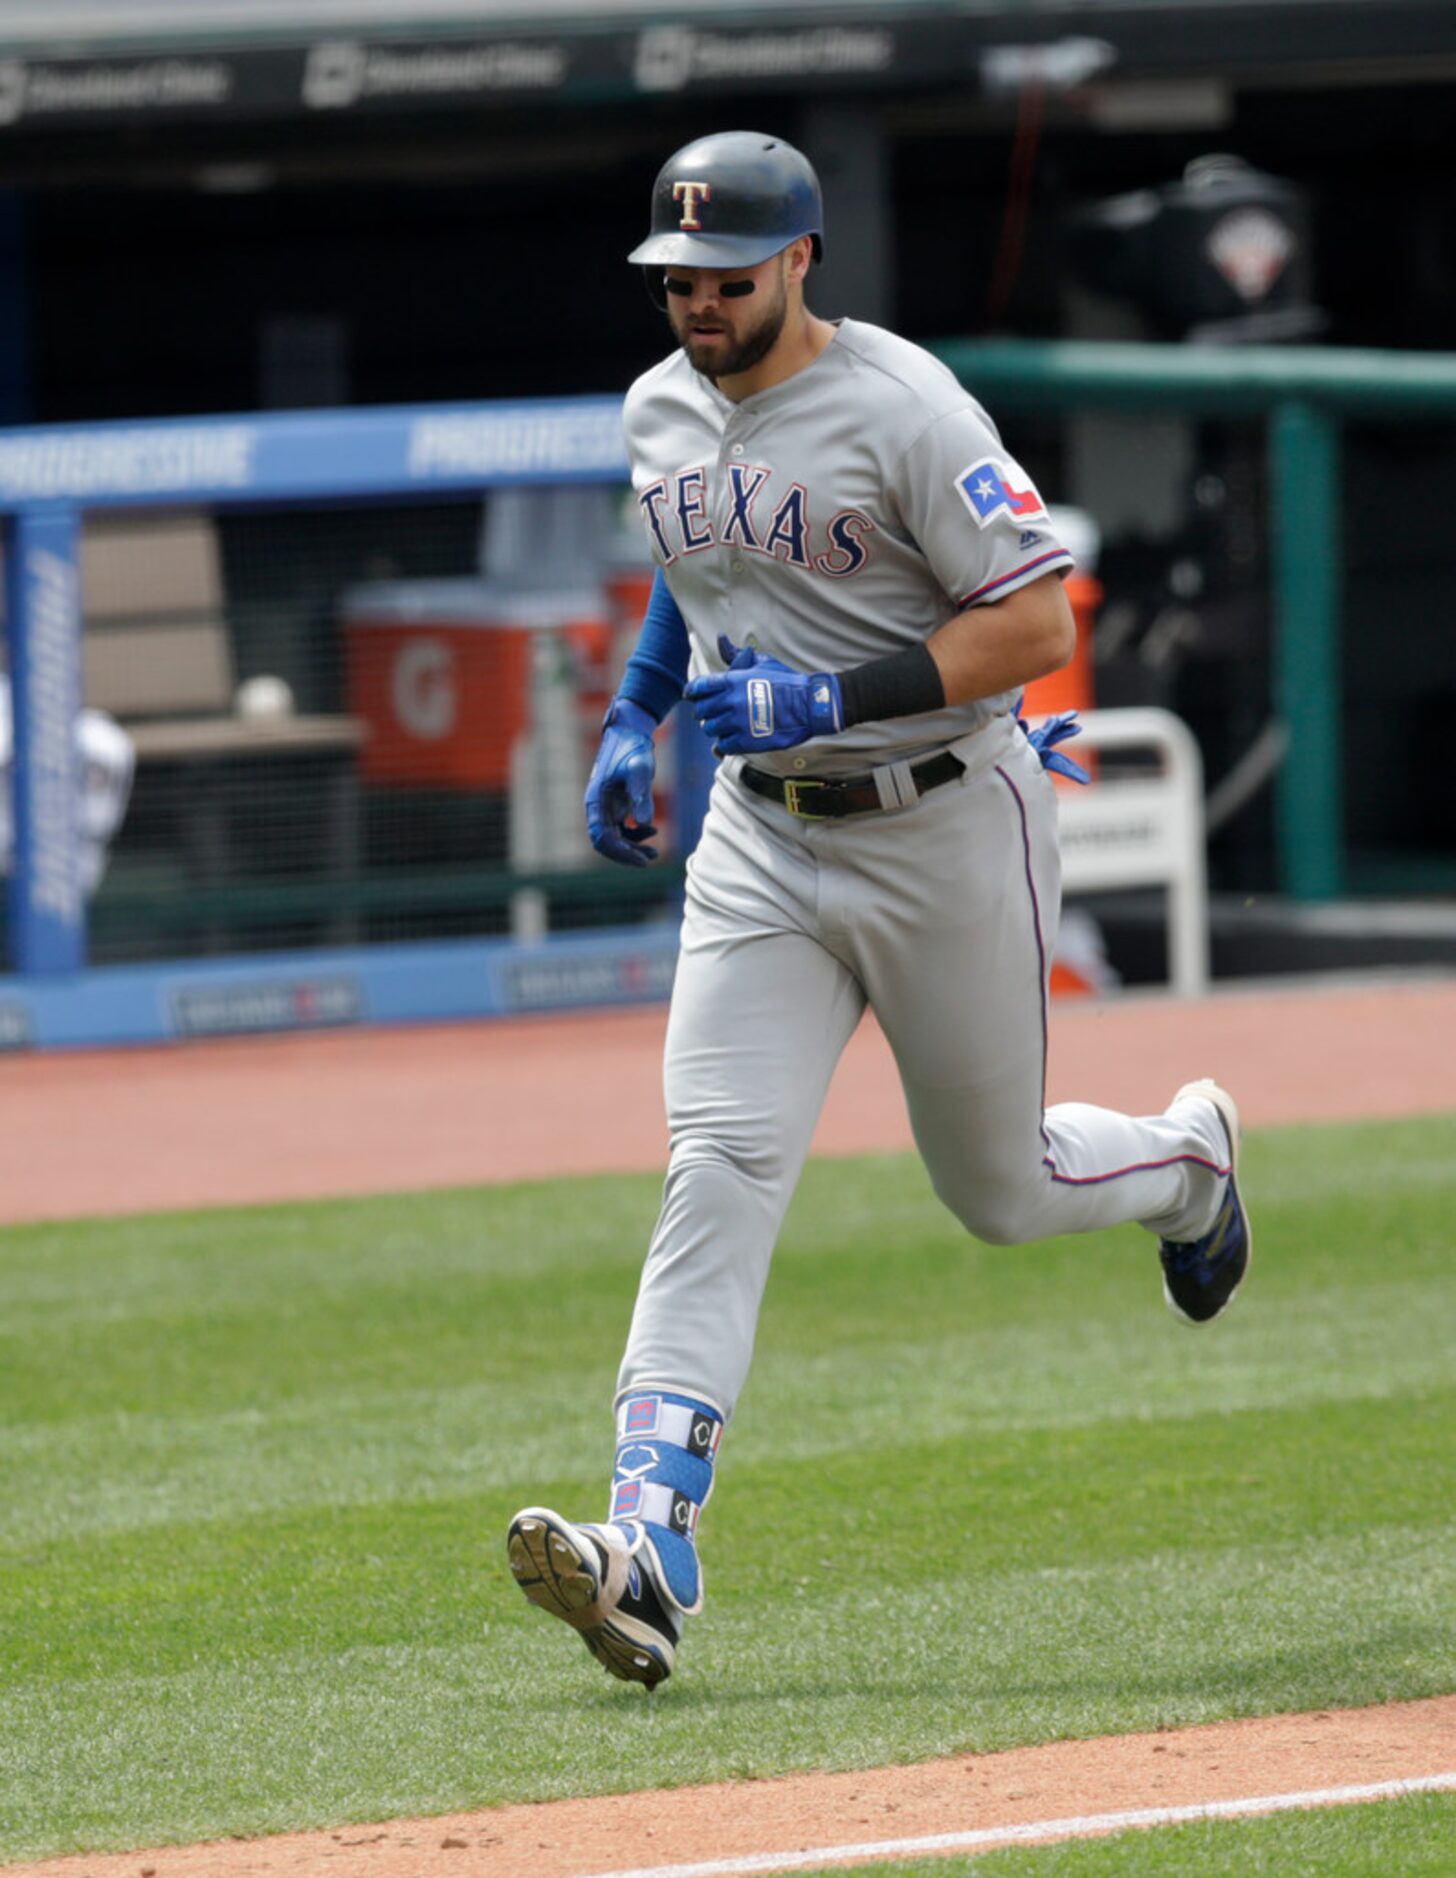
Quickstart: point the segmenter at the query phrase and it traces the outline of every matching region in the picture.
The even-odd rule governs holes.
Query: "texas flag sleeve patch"
[[[1049,520],[1048,513],[1037,490],[1017,465],[1005,459],[986,457],[971,464],[956,479],[956,488],[979,527],[983,529],[1003,517],[1022,528],[1032,522]]]

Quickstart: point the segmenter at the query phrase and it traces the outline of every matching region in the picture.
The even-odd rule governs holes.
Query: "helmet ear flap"
[[[667,312],[667,296],[664,280],[664,269],[659,265],[642,267],[641,271],[644,287],[649,298],[659,311]]]

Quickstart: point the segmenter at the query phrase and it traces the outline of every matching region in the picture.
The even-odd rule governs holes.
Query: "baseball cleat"
[[[1230,1169],[1224,1199],[1209,1232],[1190,1242],[1161,1239],[1159,1250],[1163,1269],[1165,1299],[1175,1315],[1192,1326],[1208,1323],[1221,1314],[1233,1299],[1247,1271],[1251,1252],[1251,1226],[1237,1187],[1237,1166],[1241,1133],[1237,1108],[1231,1096],[1209,1078],[1189,1083],[1178,1091],[1169,1107],[1192,1097],[1209,1102],[1218,1113],[1229,1143]]]
[[[609,1525],[574,1525],[547,1508],[528,1508],[514,1516],[508,1532],[508,1561],[513,1575],[529,1602],[570,1624],[603,1667],[621,1680],[644,1684],[651,1691],[672,1673],[683,1620],[656,1585],[652,1562],[621,1527]]]

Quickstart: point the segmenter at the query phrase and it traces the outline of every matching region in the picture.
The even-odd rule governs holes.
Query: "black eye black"
[[[723,283],[719,290],[720,296],[724,298],[745,297],[755,292],[755,282],[751,280],[739,280]],[[692,293],[692,281],[683,278],[666,275],[664,279],[664,289],[673,296],[686,297]]]

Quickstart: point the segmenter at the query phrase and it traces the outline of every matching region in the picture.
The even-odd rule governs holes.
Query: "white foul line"
[[[593,1874],[589,1878],[741,1878],[750,1873],[775,1873],[896,1856],[967,1850],[1012,1843],[1065,1838],[1137,1828],[1384,1799],[1414,1793],[1456,1789],[1456,1771],[1431,1776],[1276,1795],[1040,1821],[922,1837],[833,1846],[790,1852],[749,1854],[707,1861]]]

